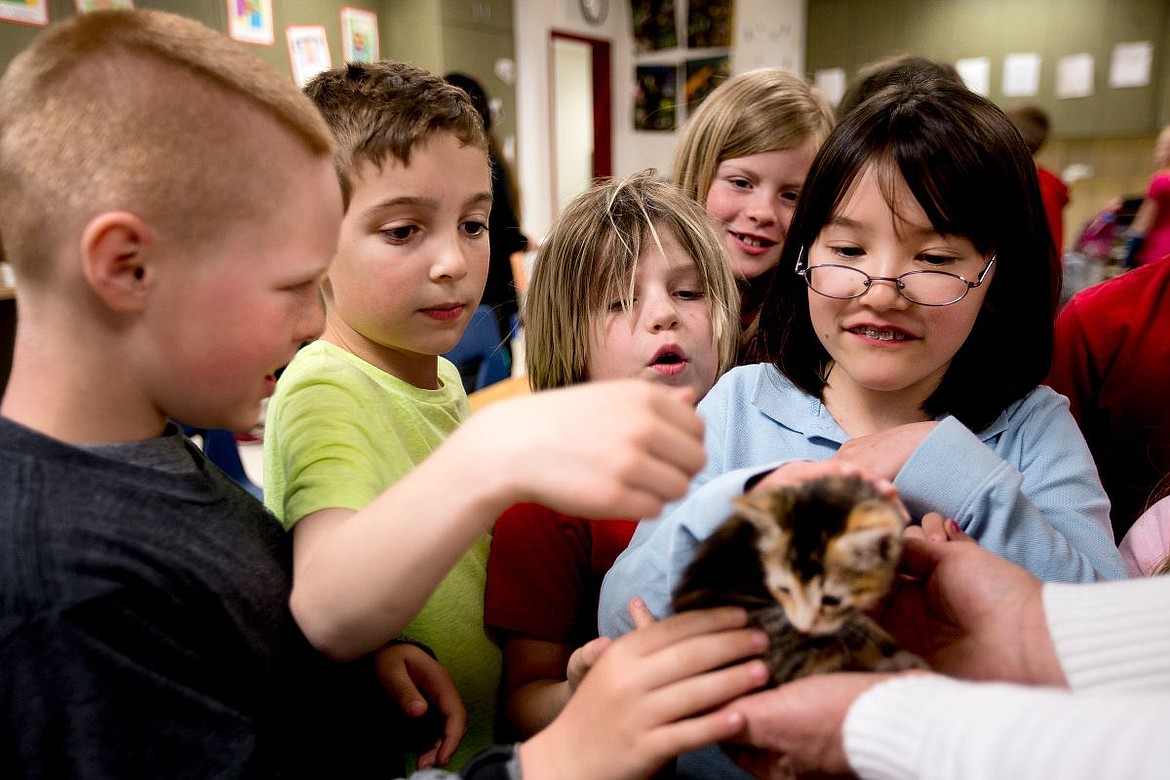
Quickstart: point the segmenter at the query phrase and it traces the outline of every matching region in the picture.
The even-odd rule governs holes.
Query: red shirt
[[[1170,257],[1132,270],[1075,294],[1056,319],[1054,361],[1047,384],[1067,397],[1097,465],[1105,489],[1112,503],[1111,517],[1116,539],[1120,540],[1147,503],[1160,480],[1170,472],[1170,338]]]
[[[637,526],[636,520],[587,520],[568,516],[535,504],[521,504],[511,508],[496,523],[488,562],[484,626],[516,633],[527,638],[578,646],[597,636],[597,605],[602,579],[617,556],[628,544]]]
[[[1063,235],[1064,229],[1063,210],[1070,201],[1068,188],[1058,176],[1045,168],[1037,166],[1040,188],[1047,218],[1056,248],[1058,258],[1063,255]]]

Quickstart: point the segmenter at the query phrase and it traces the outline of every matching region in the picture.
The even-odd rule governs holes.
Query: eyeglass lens
[[[904,274],[898,278],[900,290],[903,296],[914,302],[930,305],[940,305],[958,301],[968,292],[968,286],[965,281],[950,273],[931,271],[921,271]],[[863,295],[870,283],[870,277],[859,269],[829,264],[808,267],[805,272],[808,284],[816,293],[837,298],[851,298]]]

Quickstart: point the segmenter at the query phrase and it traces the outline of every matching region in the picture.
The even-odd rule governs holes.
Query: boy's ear
[[[90,287],[113,311],[136,311],[143,306],[153,285],[156,272],[152,253],[153,233],[141,218],[130,212],[103,212],[88,222],[81,236],[81,255],[83,272]]]

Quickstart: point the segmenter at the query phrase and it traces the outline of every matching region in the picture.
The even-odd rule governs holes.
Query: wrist
[[[525,776],[531,778],[555,778],[559,780],[582,780],[602,775],[591,775],[590,771],[585,765],[585,757],[579,754],[574,755],[572,749],[573,741],[560,740],[558,723],[554,723],[519,745],[517,752],[521,769]]]
[[[1044,605],[1043,586],[1039,585],[1032,593],[1026,603],[1022,628],[1025,641],[1021,643],[1022,665],[1025,675],[1025,683],[1040,685],[1054,685],[1068,688],[1068,682],[1057,654],[1049,626]]]

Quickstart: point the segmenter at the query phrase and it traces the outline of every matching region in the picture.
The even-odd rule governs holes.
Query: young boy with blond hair
[[[0,762],[2,776],[272,776],[287,766],[328,767],[302,735],[326,725],[315,711],[332,701],[316,694],[330,668],[304,641],[287,607],[290,575],[282,532],[260,506],[211,465],[168,419],[243,430],[254,423],[275,371],[322,325],[314,289],[334,250],[341,212],[329,131],[309,101],[236,44],[189,19],[154,12],[85,14],[47,30],[12,62],[0,84],[0,233],[16,278],[19,319],[11,374],[0,409]],[[366,762],[354,751],[336,759],[349,772]]]
[[[388,776],[395,734],[387,730],[373,663],[333,664],[311,648],[289,608],[292,563],[289,537],[262,506],[217,469],[168,420],[241,430],[253,426],[276,370],[323,327],[317,287],[336,249],[342,209],[328,126],[292,83],[229,39],[191,20],[156,11],[99,11],[53,25],[12,61],[0,83],[0,233],[15,274],[20,312],[12,367],[0,417],[0,777]],[[352,576],[335,579],[347,599],[332,612],[307,597],[297,611],[344,633],[352,608],[380,598],[382,628],[405,622],[449,567],[502,509],[518,500],[546,500],[563,509],[599,515],[647,514],[681,493],[701,461],[701,424],[679,398],[620,386],[565,392],[538,403],[504,402],[476,417],[417,470],[375,501],[355,547],[322,547],[312,564],[349,560]],[[761,683],[759,661],[723,668],[763,647],[741,612],[723,610],[684,621],[664,620],[608,648],[565,717],[508,757],[507,776],[574,777],[642,776],[678,749],[732,735],[743,718],[702,713]],[[609,407],[629,430],[601,425],[609,439],[567,435],[589,415]],[[516,434],[524,477],[487,458],[504,432]]]

